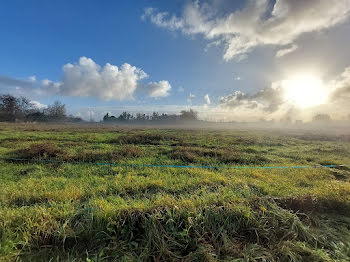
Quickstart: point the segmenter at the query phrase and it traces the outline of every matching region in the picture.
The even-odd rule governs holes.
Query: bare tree
[[[48,116],[50,120],[64,120],[66,117],[66,111],[65,104],[63,104],[59,101],[55,101],[52,105],[49,105],[47,109],[45,111]]]
[[[27,114],[31,113],[35,109],[33,105],[31,104],[29,100],[23,97],[16,97],[8,94],[6,95],[0,95],[0,120],[3,121],[9,121],[13,122],[17,120],[23,120],[25,119]]]

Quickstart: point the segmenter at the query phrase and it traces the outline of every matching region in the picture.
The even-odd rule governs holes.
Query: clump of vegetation
[[[16,150],[15,153],[16,157],[18,157],[24,159],[34,159],[32,160],[44,159],[57,158],[62,156],[63,152],[63,150],[62,150],[52,142],[48,142],[44,143],[40,143],[32,144],[27,148]]]
[[[119,150],[115,152],[114,151],[114,156],[119,156],[125,158],[137,158],[142,156],[143,155],[143,151],[138,147],[131,145],[126,145]]]
[[[118,142],[121,144],[125,144],[144,145],[158,145],[162,144],[166,142],[171,142],[172,144],[181,143],[182,139],[178,136],[177,136],[170,134],[157,134],[147,133],[145,134],[136,134],[129,136],[120,137],[120,138],[116,140],[112,140],[112,142]]]
[[[179,159],[185,163],[210,163],[214,159],[221,163],[226,164],[240,164],[244,165],[255,164],[263,164],[269,162],[269,159],[263,156],[259,156],[255,154],[249,154],[244,152],[227,149],[210,149],[194,147],[176,147],[171,153],[171,158],[175,159]]]
[[[17,150],[10,154],[12,156],[23,159],[34,160],[39,160],[43,159],[48,160],[52,159],[57,160],[68,161],[77,161],[88,162],[105,161],[110,162],[117,161],[123,159],[138,158],[143,155],[143,151],[138,147],[131,145],[125,145],[120,148],[109,151],[98,149],[83,149],[76,152],[72,152],[66,151],[62,149],[52,142],[47,142],[43,143],[39,143],[31,144],[29,147]]]
[[[136,158],[141,157],[143,153],[141,149],[137,147],[131,145],[127,145],[120,148],[116,149],[112,151],[108,151],[99,149],[87,149],[81,150],[77,152],[66,155],[62,160],[69,161],[95,162],[99,161],[110,162],[118,161],[124,159]]]

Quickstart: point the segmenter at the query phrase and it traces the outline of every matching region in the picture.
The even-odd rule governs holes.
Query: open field
[[[350,261],[350,167],[293,169],[211,169],[187,168],[111,166],[95,165],[91,163],[102,162],[141,165],[146,164],[165,165],[238,166],[309,166],[333,164],[350,164],[350,137],[345,135],[334,136],[301,132],[290,134],[281,131],[225,130],[126,128],[109,126],[10,124],[0,124],[0,260],[11,261],[234,261]],[[38,162],[33,160],[59,160],[70,163]],[[23,158],[31,161],[11,161],[10,158]]]

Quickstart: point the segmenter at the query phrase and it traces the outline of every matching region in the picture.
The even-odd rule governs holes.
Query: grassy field
[[[350,261],[350,167],[294,169],[216,169],[113,166],[93,165],[97,162],[128,164],[238,166],[308,166],[332,164],[350,164],[350,136],[333,136],[299,132],[292,135],[281,131],[217,130],[149,128],[124,128],[109,126],[38,125],[32,124],[0,124],[0,260],[9,261]],[[66,162],[40,162],[35,160],[58,160]],[[11,161],[10,158],[21,158],[29,161]]]

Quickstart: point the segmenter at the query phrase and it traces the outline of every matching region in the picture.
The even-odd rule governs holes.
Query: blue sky
[[[58,99],[66,103],[68,112],[86,117],[87,110],[94,110],[96,120],[105,112],[117,113],[122,110],[141,111],[162,110],[170,112],[191,106],[202,112],[227,112],[232,115],[241,113],[244,108],[257,108],[256,117],[270,113],[266,104],[277,103],[258,96],[259,92],[300,71],[308,71],[325,81],[342,81],[341,75],[349,65],[349,54],[347,47],[349,40],[348,10],[343,9],[350,1],[340,0],[345,5],[334,8],[334,3],[324,4],[311,0],[322,15],[323,22],[317,17],[312,18],[289,0],[274,1],[256,0],[255,6],[247,1],[226,1],[222,0],[204,1],[135,1],[38,1],[13,0],[2,2],[0,10],[0,30],[1,34],[0,49],[0,77],[27,82],[30,77],[35,76],[32,85],[36,92],[29,88],[22,88],[20,83],[10,84],[0,78],[0,91],[28,96],[32,100],[47,105]],[[128,96],[122,98],[118,95],[101,98],[93,91],[84,90],[79,77],[64,74],[62,67],[67,64],[77,65],[82,56],[103,68],[106,63],[120,67],[126,63],[141,70],[149,76],[140,78]],[[267,24],[272,16],[278,17],[278,12],[285,16],[273,23],[280,23],[281,35],[295,16],[305,20],[305,29],[284,35],[286,39],[274,33],[277,27],[271,28]],[[41,82],[44,78],[60,84],[59,91],[44,90]],[[265,33],[259,33],[258,25],[252,22],[255,15],[265,23]],[[108,80],[96,83],[101,92],[109,88]],[[288,50],[295,47],[293,51],[281,57],[276,57],[277,50]],[[339,10],[343,12],[344,18],[332,23]],[[117,87],[110,92],[125,92]],[[231,44],[238,39],[243,45]],[[210,104],[203,98],[206,94],[210,99]],[[237,49],[228,51],[230,45]],[[192,100],[188,99],[191,94],[196,97]],[[250,50],[241,50],[250,45]],[[284,8],[290,12],[285,15]],[[251,30],[255,35],[247,34]],[[298,110],[294,104],[292,110]],[[259,39],[257,44],[252,39]]]

